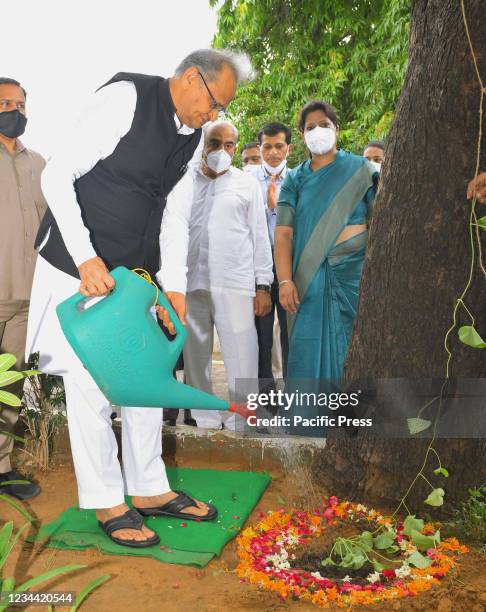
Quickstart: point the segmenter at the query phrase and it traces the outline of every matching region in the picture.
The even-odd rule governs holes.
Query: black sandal
[[[145,540],[135,540],[123,539],[113,536],[112,533],[117,530],[124,529],[128,529],[141,530],[144,523],[143,518],[136,509],[133,508],[128,510],[123,514],[103,522],[98,520],[98,523],[101,528],[110,538],[114,542],[121,545],[136,548],[144,548],[160,543],[160,538],[156,533],[151,537]]]
[[[187,507],[193,506],[197,507],[197,502],[188,495],[181,491],[176,490],[175,493],[178,493],[177,497],[162,505],[157,507],[147,508],[135,508],[142,516],[167,516],[186,520],[207,521],[215,519],[218,515],[218,511],[216,507],[210,504],[206,504],[208,507],[208,513],[203,516],[199,516],[181,511]]]

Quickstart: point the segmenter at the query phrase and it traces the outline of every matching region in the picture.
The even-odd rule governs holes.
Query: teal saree
[[[318,379],[340,381],[355,317],[368,231],[364,232],[336,245],[336,241],[346,225],[366,223],[369,218],[379,175],[365,159],[343,151],[338,151],[333,163],[315,172],[310,169],[310,160],[303,163],[288,173],[281,190],[278,204],[277,225],[293,227],[293,278],[299,294],[300,303],[296,315],[288,315],[289,349],[287,380]]]

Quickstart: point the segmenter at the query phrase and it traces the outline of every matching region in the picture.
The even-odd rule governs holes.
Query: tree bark
[[[444,377],[447,354],[444,348],[444,336],[452,321],[453,308],[467,281],[471,256],[469,229],[470,204],[466,199],[466,184],[474,176],[478,141],[480,88],[467,41],[459,0],[414,0],[412,4],[409,65],[388,142],[379,191],[376,198],[360,292],[358,311],[345,369],[346,379],[373,378],[379,388],[379,379]],[[321,466],[333,477],[336,492],[365,500],[390,501],[399,499],[421,466],[427,443],[423,440],[381,440],[361,433],[356,439],[330,438]],[[438,440],[435,446],[450,471],[449,480],[433,481],[446,489],[448,501],[462,498],[470,486],[486,483],[486,440]],[[450,337],[451,363],[450,376],[458,378],[486,378],[486,351],[467,347],[457,340],[457,328]],[[486,85],[486,65],[485,6],[483,0],[465,0],[466,14],[481,76]],[[486,280],[476,265],[471,290],[464,301],[476,317],[476,329],[486,338]],[[414,488],[411,502],[416,508],[426,495],[427,485]],[[462,309],[458,325],[471,323]],[[486,171],[484,139],[480,170]],[[486,207],[477,204],[478,217],[486,215]],[[427,476],[437,464],[435,459],[428,467]],[[481,247],[486,251],[484,238]]]

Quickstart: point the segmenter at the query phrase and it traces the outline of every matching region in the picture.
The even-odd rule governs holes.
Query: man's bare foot
[[[142,497],[136,496],[132,496],[132,502],[134,507],[143,509],[144,508],[152,508],[163,505],[176,498],[178,494],[172,491],[166,493],[154,496],[146,496]],[[209,508],[205,503],[197,500],[195,500],[198,506],[189,506],[184,508],[183,512],[189,514],[202,517],[208,514]]]
[[[144,525],[141,530],[131,529],[121,529],[117,530],[112,533],[113,536],[124,540],[131,540],[142,541],[147,540],[153,536],[154,532],[149,529]],[[108,520],[123,515],[129,508],[125,503],[120,505],[106,509],[96,509],[96,518],[102,522],[106,522]]]

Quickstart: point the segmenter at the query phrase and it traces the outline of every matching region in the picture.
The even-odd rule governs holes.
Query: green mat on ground
[[[73,506],[65,511],[54,521],[42,526],[35,538],[36,541],[48,539],[47,545],[56,548],[81,550],[95,548],[107,554],[145,556],[151,557],[163,562],[203,567],[215,556],[220,554],[226,543],[236,536],[268,485],[271,479],[267,474],[247,472],[181,468],[166,468],[172,490],[179,489],[200,500],[213,503],[218,509],[219,513],[216,521],[206,522],[185,521],[180,519],[164,517],[145,519],[145,524],[159,535],[161,543],[152,547],[141,549],[128,548],[115,543],[99,528],[94,510],[81,510]]]

